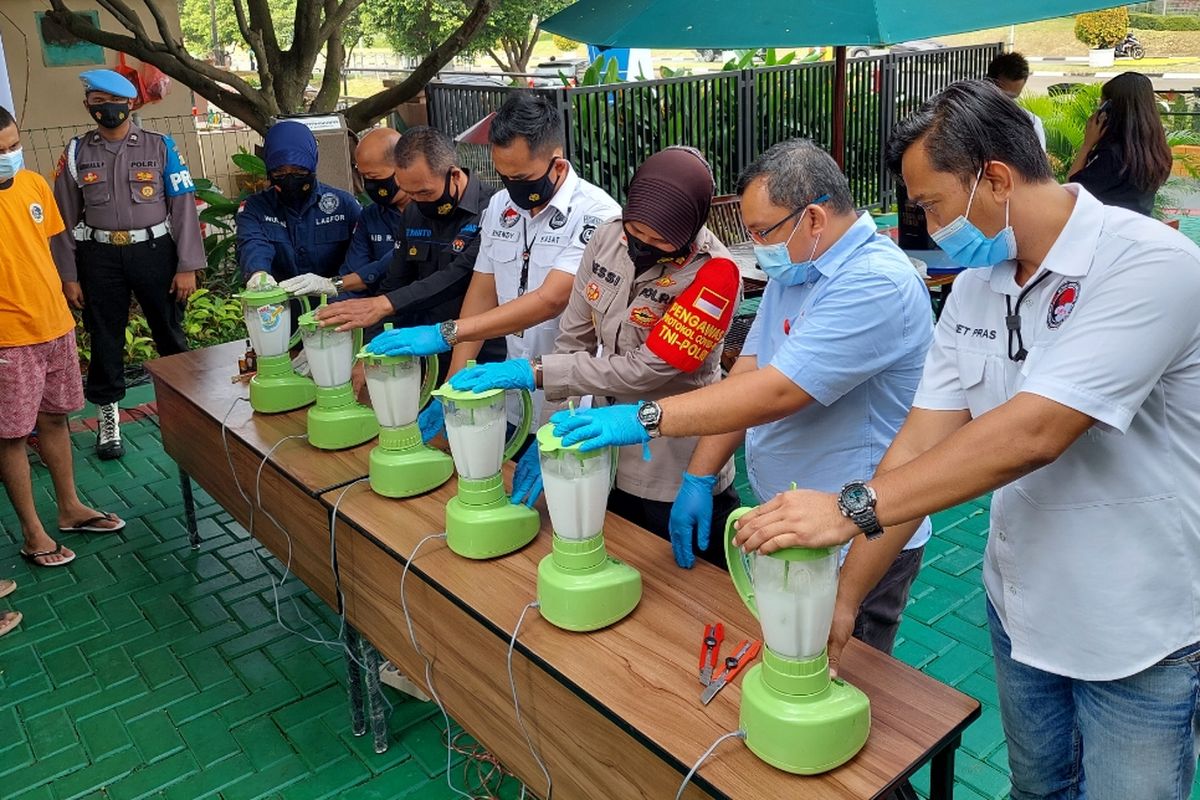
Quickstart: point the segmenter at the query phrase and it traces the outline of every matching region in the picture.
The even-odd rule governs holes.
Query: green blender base
[[[313,446],[325,450],[340,450],[363,444],[379,434],[379,425],[373,410],[356,402],[350,383],[331,388],[316,387],[316,405],[309,409],[307,417],[308,442]]]
[[[513,505],[504,490],[502,474],[497,474],[489,478],[478,480],[459,478],[458,493],[446,506],[446,522],[447,544],[451,550],[462,557],[479,560],[497,557],[519,550],[535,538],[540,526],[540,514],[535,510],[521,504]]]
[[[865,745],[870,729],[870,707],[868,698],[861,690],[839,679],[830,680],[826,654],[805,660],[783,658],[764,647],[762,663],[752,666],[742,681],[741,691],[740,726],[746,733],[746,746],[759,758],[772,766],[790,773],[808,775],[826,772],[850,760]]]
[[[369,484],[375,493],[392,498],[412,497],[432,490],[444,484],[453,474],[453,460],[449,455],[439,450],[425,446],[422,442],[419,428],[415,423],[399,428],[381,428],[379,436],[380,444],[371,450],[369,457]]]
[[[312,404],[316,398],[317,388],[312,379],[295,373],[289,355],[284,354],[272,356],[259,356],[257,360],[257,370],[249,385],[250,403],[255,411],[261,413],[280,413],[295,410]]]
[[[603,534],[583,540],[569,540],[554,536],[553,552],[541,560],[538,569],[537,594],[540,616],[560,628],[578,632],[593,631],[613,624],[628,615],[639,603],[642,593],[642,579],[637,570],[607,555]]]

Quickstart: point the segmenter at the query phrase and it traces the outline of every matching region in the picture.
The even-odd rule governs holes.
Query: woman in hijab
[[[563,312],[554,352],[538,361],[516,360],[467,368],[450,379],[455,389],[543,388],[547,400],[546,417],[570,399],[590,396],[596,405],[657,399],[719,381],[722,341],[741,297],[740,276],[724,245],[706,228],[714,187],[711,168],[696,149],[673,146],[648,158],[633,176],[621,217],[583,230],[587,242],[567,309]],[[678,498],[712,503],[711,531],[723,529],[725,518],[738,505],[732,460],[715,476],[693,476],[685,472],[697,439],[653,438],[648,445],[649,459],[640,447],[622,449],[608,509],[670,541],[681,566],[692,566],[692,526],[671,521],[672,504]],[[533,504],[543,488],[536,446],[519,458],[512,501]],[[698,553],[706,559],[724,565],[723,544],[701,529]]]

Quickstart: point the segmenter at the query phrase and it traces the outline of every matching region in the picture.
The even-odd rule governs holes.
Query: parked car
[[[848,57],[855,58],[884,55],[889,51],[899,53],[923,52],[942,49],[948,47],[944,43],[934,40],[913,40],[908,42],[893,45],[889,48],[874,48],[867,46],[854,46],[848,48]]]
[[[511,80],[501,76],[482,73],[448,72],[438,74],[437,81],[447,84],[498,87],[512,86]]]
[[[531,87],[538,88],[549,88],[562,86],[564,77],[574,85],[583,75],[589,66],[588,59],[572,58],[557,59],[552,57],[548,60],[539,62],[529,70],[532,76],[528,82]]]

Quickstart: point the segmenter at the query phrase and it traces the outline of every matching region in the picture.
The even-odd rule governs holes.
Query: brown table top
[[[695,672],[704,623],[719,620],[726,624],[724,655],[742,638],[761,638],[760,628],[741,601],[724,571],[701,561],[689,572],[674,566],[669,543],[610,513],[604,531],[610,553],[641,571],[645,593],[632,615],[608,629],[584,635],[561,630],[530,613],[520,633],[516,647],[573,691],[664,758],[687,769],[720,734],[737,729],[740,686],[727,686],[707,708],[699,702],[700,687]],[[708,791],[730,797],[769,797],[793,786],[807,798],[871,798],[978,715],[979,702],[854,640],[843,657],[842,676],[868,694],[872,704],[872,735],[853,761],[825,775],[807,778],[787,775],[758,760],[743,746],[727,742],[701,769],[697,778]],[[542,500],[543,527],[537,539],[521,551],[486,563],[456,557],[441,539],[424,543],[411,568],[507,642],[522,608],[535,597],[537,562],[550,552],[551,530]],[[373,494],[365,484],[349,488],[339,507],[339,525],[348,523],[403,562],[426,535],[444,530],[444,505],[456,492],[454,479],[425,496],[398,502]],[[322,495],[331,507],[341,490]]]
[[[249,403],[249,390],[247,384],[232,382],[231,378],[237,374],[237,361],[245,349],[244,341],[226,344],[153,360],[145,365],[155,380],[164,382],[218,423],[227,418],[227,433],[242,440],[262,456],[287,436],[304,433],[306,429],[306,410],[271,415],[254,413]],[[367,456],[375,441],[345,451],[320,452],[301,439],[282,441],[271,455],[270,462],[312,495],[363,477],[367,474]]]

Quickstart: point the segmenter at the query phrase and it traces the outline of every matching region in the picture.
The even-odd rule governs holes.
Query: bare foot
[[[0,637],[9,632],[19,625],[22,620],[22,616],[21,612],[12,611],[8,612],[0,612]]]
[[[84,505],[80,504],[73,507],[59,510],[58,521],[59,530],[69,530],[85,524],[97,529],[97,532],[121,530],[125,524],[117,515],[106,512],[101,512]]]

